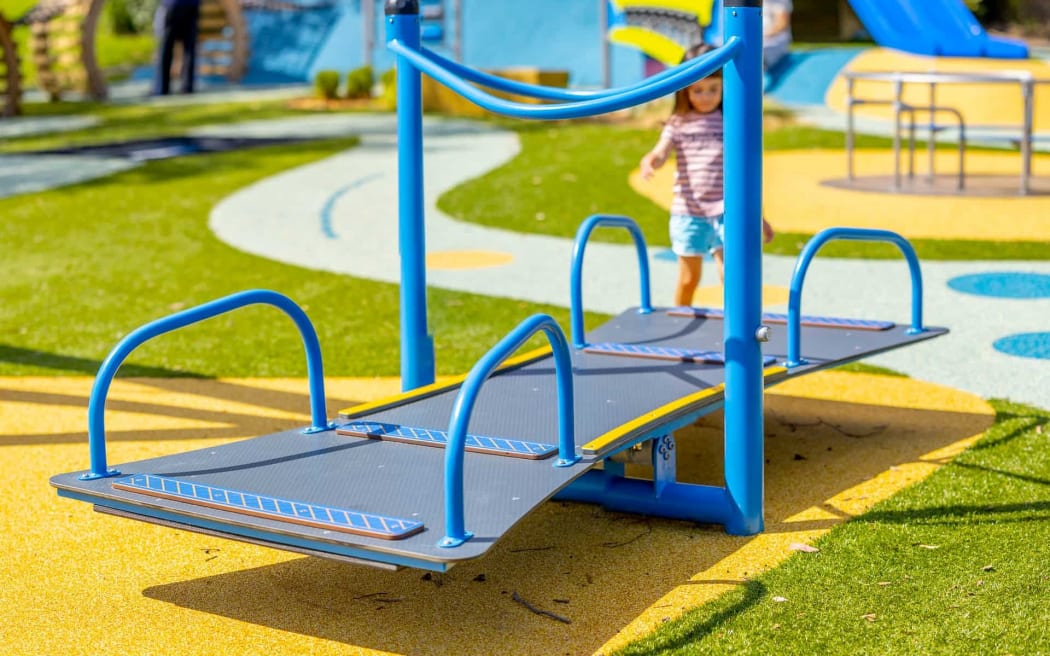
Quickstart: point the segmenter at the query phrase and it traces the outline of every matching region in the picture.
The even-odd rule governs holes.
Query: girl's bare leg
[[[700,282],[702,269],[702,256],[678,256],[678,278],[675,291],[674,302],[676,306],[690,306],[696,289]]]
[[[724,285],[725,280],[724,277],[724,249],[719,249],[712,252],[712,256],[716,263],[717,264],[720,278],[720,282]]]

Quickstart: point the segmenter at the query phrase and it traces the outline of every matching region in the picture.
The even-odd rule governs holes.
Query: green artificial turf
[[[443,194],[437,203],[443,211],[461,220],[523,232],[572,237],[582,219],[594,213],[622,214],[637,221],[651,246],[669,246],[666,211],[633,191],[627,183],[628,176],[657,139],[657,131],[602,123],[582,122],[546,125],[507,123],[520,134],[522,149],[519,155],[504,165]],[[992,252],[998,260],[1050,260],[1050,250],[1043,243],[916,239],[911,241],[921,259],[950,260],[985,258]],[[844,134],[795,124],[767,131],[764,142],[766,150],[844,149]],[[861,242],[836,242],[821,249],[822,257],[899,258],[901,253],[892,245]],[[770,254],[797,255],[811,234],[781,233],[765,249]],[[623,230],[598,230],[593,239],[625,243],[630,238]],[[889,148],[890,140],[880,137],[859,136],[857,148]]]
[[[801,554],[624,649],[624,654],[759,653],[809,654],[1050,653],[1048,563],[1050,534],[1050,413],[997,401],[998,421],[981,443],[925,481],[822,537],[817,554]],[[289,295],[308,312],[319,334],[328,375],[396,375],[398,371],[398,287],[280,264],[238,251],[218,241],[207,228],[208,213],[219,200],[253,182],[354,146],[353,139],[161,160],[122,174],[63,189],[0,200],[0,242],[6,246],[0,274],[0,375],[92,374],[119,338],[148,321],[242,289],[271,288]],[[654,131],[581,123],[522,127],[523,154],[508,165],[446,194],[441,207],[467,219],[524,231],[571,237],[583,216],[600,211],[635,215],[651,235],[664,235],[665,214],[622,182],[654,137]],[[290,320],[273,308],[253,306],[153,340],[134,353],[121,375],[302,376],[306,372],[300,339]],[[462,373],[524,317],[543,310],[567,326],[568,310],[431,289],[429,314],[440,373]],[[173,134],[198,124],[287,115],[283,106],[263,103],[248,111],[243,105],[188,107],[85,107],[105,120],[103,125],[77,134],[9,141],[9,150]],[[832,147],[842,135],[800,128],[770,132],[766,147]],[[857,363],[851,370],[889,374],[884,370]]]
[[[208,214],[217,202],[250,183],[351,147],[353,139],[178,158],[154,162],[115,176],[59,190],[0,199],[0,243],[6,244],[0,270],[0,375],[95,374],[102,359],[124,334],[152,320],[237,291],[266,287],[286,294],[303,307],[314,322],[322,344],[326,375],[395,375],[399,374],[398,286],[303,269],[242,253],[218,241],[207,227]],[[155,339],[135,351],[121,375],[300,376],[306,372],[302,343],[292,322],[275,308],[249,307]],[[563,325],[568,325],[568,310],[433,289],[429,291],[430,331],[434,335],[439,373],[456,374],[466,372],[487,350],[523,319],[539,310],[550,313]]]
[[[746,583],[620,651],[619,655],[754,654],[999,654],[1050,654],[1050,458],[1050,412],[995,400],[996,422],[979,443],[921,482],[828,533],[816,543],[819,553],[797,553],[782,565]]]

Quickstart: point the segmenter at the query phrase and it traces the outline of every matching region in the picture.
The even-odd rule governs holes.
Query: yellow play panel
[[[1050,131],[1050,64],[1041,60],[1011,60],[929,57],[876,48],[864,51],[851,61],[846,70],[856,72],[868,71],[909,73],[957,73],[974,74],[1012,72],[1025,72],[1048,83],[1035,85],[1034,125],[1035,132]],[[1020,85],[1016,83],[985,83],[949,84],[939,83],[935,93],[936,104],[955,108],[961,112],[967,125],[1015,125],[1019,131],[1022,124],[1023,99]],[[892,83],[857,80],[854,94],[857,98],[892,100],[894,91]],[[846,112],[847,83],[841,74],[828,89],[825,99],[828,106],[840,112]],[[904,89],[903,101],[917,105],[929,105],[929,86],[925,84],[907,84]],[[856,115],[892,120],[892,109],[887,106],[860,106]]]
[[[553,502],[541,505],[487,555],[439,575],[410,570],[393,573],[317,559],[93,513],[85,504],[59,498],[47,482],[51,474],[87,467],[86,407],[92,381],[88,378],[0,378],[0,446],[7,473],[7,496],[0,517],[0,549],[6,556],[0,568],[0,654],[93,654],[116,647],[138,654],[493,654],[531,655],[605,653],[778,564],[792,553],[790,543],[809,541],[936,468],[982,433],[995,418],[991,407],[972,395],[905,378],[824,372],[773,387],[766,401],[768,532],[756,537],[729,537],[719,529],[606,512],[591,505]],[[112,386],[107,417],[113,419],[108,452],[113,463],[194,449],[309,423],[306,380],[255,380],[121,379]],[[715,484],[720,478],[722,430],[720,414],[678,432],[680,479]],[[398,393],[397,379],[327,379],[330,411]],[[522,602],[557,615],[568,623],[530,612]],[[79,407],[84,423],[64,416]]]
[[[842,150],[802,150],[767,152],[764,158],[764,213],[777,231],[811,234],[828,227],[841,226],[888,229],[910,238],[1004,241],[1050,241],[1050,195],[999,198],[945,195],[933,196],[865,192],[826,186],[823,181],[845,178],[847,157]],[[1017,153],[980,151],[967,153],[966,168],[968,175],[1020,175],[1020,159]],[[634,189],[665,208],[670,207],[674,167],[669,163],[647,182],[635,170],[628,179]],[[862,150],[854,155],[857,176],[890,174],[893,170],[892,151]],[[957,171],[957,155],[950,151],[938,151],[935,163],[936,171],[943,173]],[[1050,176],[1050,156],[1033,157],[1034,176]],[[920,167],[925,165],[924,153],[918,158]]]

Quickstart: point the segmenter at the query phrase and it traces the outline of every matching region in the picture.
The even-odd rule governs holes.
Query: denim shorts
[[[724,214],[710,217],[697,217],[685,215],[672,215],[670,219],[669,228],[672,250],[678,256],[697,256],[723,249],[724,223]]]

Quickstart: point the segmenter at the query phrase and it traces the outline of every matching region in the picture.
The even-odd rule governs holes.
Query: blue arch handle
[[[458,394],[451,414],[445,458],[444,492],[445,496],[446,533],[437,546],[449,548],[459,546],[472,537],[472,533],[465,531],[463,477],[464,457],[469,420],[482,385],[503,361],[524,344],[532,336],[542,329],[551,345],[556,369],[558,406],[559,453],[554,466],[568,468],[580,459],[575,453],[574,418],[574,401],[570,352],[563,332],[554,319],[547,314],[537,314],[526,319],[507,335],[473,366]]]
[[[798,257],[792,277],[790,289],[788,317],[788,355],[785,366],[792,368],[808,363],[800,354],[801,310],[801,297],[805,275],[812,260],[821,246],[833,240],[883,241],[895,244],[901,251],[907,261],[911,273],[912,301],[912,318],[908,334],[916,334],[924,332],[922,314],[922,275],[918,258],[910,242],[898,233],[886,230],[838,227],[822,230],[809,240]]]
[[[637,82],[613,89],[597,90],[575,90],[527,83],[498,76],[465,65],[445,57],[422,46],[419,51],[433,63],[444,68],[452,74],[460,77],[469,82],[498,91],[545,100],[564,102],[576,102],[582,100],[607,97],[611,95],[635,90],[671,77],[679,71],[678,67],[671,67]]]
[[[601,226],[625,228],[634,239],[639,266],[640,284],[640,313],[648,313],[652,311],[650,296],[650,278],[647,249],[643,234],[636,222],[626,216],[610,215],[593,215],[585,220],[578,229],[575,239],[571,272],[571,305],[570,309],[572,342],[575,348],[581,349],[586,347],[583,319],[582,276],[583,260],[587,242],[594,229]]]
[[[296,324],[304,343],[307,361],[312,420],[313,425],[304,432],[311,433],[332,429],[327,419],[321,351],[315,329],[304,311],[288,297],[270,290],[248,290],[214,300],[145,324],[124,337],[108,355],[95,378],[89,402],[88,415],[89,446],[91,465],[91,472],[79,476],[83,481],[120,475],[119,471],[107,469],[104,419],[105,403],[111,383],[119,367],[138,346],[155,337],[248,305],[261,304],[274,306],[288,314]]]
[[[737,37],[731,37],[723,46],[686,63],[673,68],[668,75],[649,79],[643,84],[624,90],[614,90],[592,97],[559,104],[536,105],[505,100],[484,92],[449,70],[441,63],[420,50],[406,45],[395,39],[388,41],[388,49],[406,61],[417,70],[424,73],[483,108],[496,113],[519,118],[554,120],[587,117],[635,106],[668,95],[701,79],[720,69],[735,56],[743,42]]]

